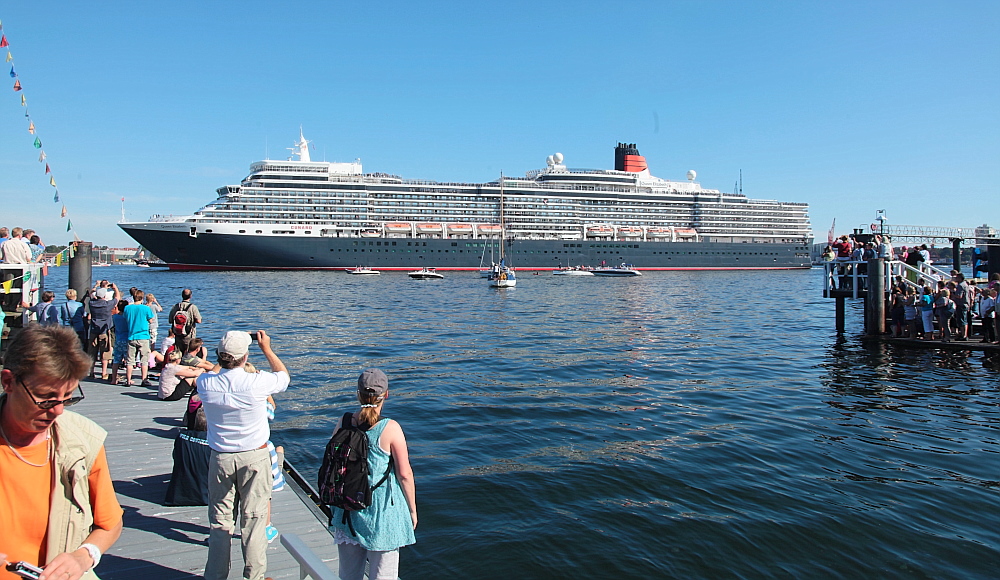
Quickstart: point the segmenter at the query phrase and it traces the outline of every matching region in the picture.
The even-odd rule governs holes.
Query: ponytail
[[[357,417],[359,425],[366,425],[369,427],[374,426],[380,419],[379,407],[384,398],[378,396],[373,393],[358,393],[358,400],[363,405]]]

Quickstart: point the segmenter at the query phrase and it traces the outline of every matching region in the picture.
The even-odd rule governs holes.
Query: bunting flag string
[[[0,48],[6,49],[6,63],[10,63],[9,77],[14,79],[13,91],[20,94],[21,105],[25,110],[25,117],[28,121],[28,133],[34,136],[33,145],[39,152],[39,161],[44,167],[44,174],[49,176],[49,185],[54,188],[53,203],[60,204],[61,200],[54,173],[50,164],[46,161],[47,156],[43,148],[42,141],[28,109],[26,95],[18,72],[13,62],[14,58],[5,32],[0,32]],[[67,232],[74,232],[74,238],[79,239],[75,232],[65,204],[62,204],[60,212],[60,219],[67,219]],[[0,31],[4,30],[0,23]],[[72,257],[72,247],[69,253]]]

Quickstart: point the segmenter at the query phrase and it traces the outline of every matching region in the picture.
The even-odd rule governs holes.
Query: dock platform
[[[133,580],[137,578],[164,580],[201,578],[207,558],[208,508],[204,506],[170,507],[162,505],[172,469],[172,450],[176,432],[181,428],[186,401],[164,402],[157,398],[155,389],[109,385],[105,382],[83,380],[86,399],[71,409],[93,420],[109,432],[105,445],[115,489],[124,512],[124,530],[120,539],[104,556],[96,571],[103,580]],[[272,495],[272,523],[281,532],[294,533],[335,572],[338,568],[337,549],[318,509],[307,499],[289,477],[284,489]],[[299,564],[276,539],[267,549],[267,577],[299,580]],[[233,541],[231,579],[241,578],[243,567],[238,530]]]

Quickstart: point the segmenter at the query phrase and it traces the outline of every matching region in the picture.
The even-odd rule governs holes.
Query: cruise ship
[[[523,177],[503,176],[485,183],[458,183],[408,179],[384,173],[364,173],[361,162],[319,162],[310,160],[309,143],[301,133],[289,159],[256,161],[240,184],[218,187],[216,199],[186,217],[155,215],[145,222],[119,222],[119,226],[145,248],[176,270],[342,269],[361,265],[380,270],[409,270],[426,266],[444,270],[479,270],[498,257],[501,242],[510,265],[523,270],[552,270],[564,266],[633,264],[637,270],[759,269],[810,268],[811,235],[807,204],[753,199],[700,186],[693,170],[680,182],[654,177],[634,144],[619,143],[615,150],[614,170],[570,169],[559,152],[547,157],[545,169],[528,171]]]

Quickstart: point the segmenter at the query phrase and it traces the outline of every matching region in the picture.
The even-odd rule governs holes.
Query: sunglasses
[[[44,410],[48,410],[60,405],[62,405],[66,407],[74,405],[85,398],[82,385],[78,384],[78,388],[80,389],[80,396],[72,397],[62,400],[49,400],[39,401],[35,400],[34,396],[20,377],[16,377],[18,381],[29,395],[33,402],[40,408]]]

